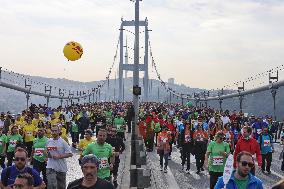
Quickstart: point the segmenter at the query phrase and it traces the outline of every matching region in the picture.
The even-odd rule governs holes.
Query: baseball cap
[[[85,156],[84,156],[81,161],[81,166],[82,166],[87,163],[92,163],[96,164],[97,167],[99,167],[100,162],[98,158],[96,158],[98,157],[92,154],[90,154]]]

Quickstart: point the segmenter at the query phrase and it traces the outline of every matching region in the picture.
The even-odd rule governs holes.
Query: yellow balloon
[[[73,61],[80,59],[83,53],[83,49],[81,45],[79,43],[72,41],[70,42],[68,42],[64,47],[63,51],[64,55],[68,60]]]

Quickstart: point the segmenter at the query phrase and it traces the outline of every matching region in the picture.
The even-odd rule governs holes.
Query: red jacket
[[[235,148],[234,157],[234,166],[236,169],[237,156],[240,152],[245,151],[249,152],[253,155],[256,154],[256,157],[258,162],[258,166],[261,166],[262,164],[262,157],[259,144],[258,143],[254,138],[249,138],[251,139],[247,140],[242,137],[238,140],[238,141]]]

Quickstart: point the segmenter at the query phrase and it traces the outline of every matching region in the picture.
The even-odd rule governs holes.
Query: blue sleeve
[[[224,188],[223,177],[219,177],[217,182],[214,188],[215,189],[220,189]]]
[[[257,189],[264,189],[262,183],[262,181],[260,180],[256,183],[259,183],[257,185]]]
[[[34,180],[34,186],[36,187],[41,185],[42,184],[42,180],[39,174],[36,170],[32,169],[32,172]]]
[[[7,170],[7,168],[6,168],[2,171],[1,176],[1,182],[2,182],[2,178],[4,178],[6,174]],[[4,183],[2,183],[2,184],[3,184]]]

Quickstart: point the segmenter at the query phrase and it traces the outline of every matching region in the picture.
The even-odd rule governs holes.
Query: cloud
[[[284,27],[282,23],[284,19],[284,2],[279,0],[262,1],[258,0],[236,0],[232,1],[220,0],[145,0],[141,2],[140,18],[143,19],[147,16],[149,20],[150,38],[156,62],[162,77],[166,80],[170,77],[175,77],[177,81],[194,87],[211,88],[216,88],[247,77],[283,63],[284,56],[282,52],[284,45]],[[109,67],[112,63],[119,32],[120,17],[131,21],[134,17],[134,3],[127,0],[52,0],[48,1],[28,0],[0,0],[0,18],[1,26],[0,35],[3,66],[19,72],[52,77],[66,77],[70,79],[83,81],[100,80],[105,78]],[[83,58],[77,62],[67,62],[62,54],[63,45],[70,40],[75,40],[81,43],[84,49]],[[127,33],[130,46],[133,46],[133,35]],[[156,76],[151,72],[150,77]],[[140,44],[145,45],[141,40]]]

